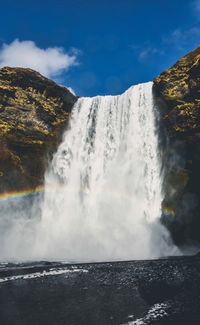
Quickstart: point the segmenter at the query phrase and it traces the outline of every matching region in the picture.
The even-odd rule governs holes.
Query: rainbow
[[[20,198],[24,197],[28,197],[28,196],[44,192],[44,186],[39,186],[39,187],[27,189],[24,189],[20,191],[12,191],[8,192],[0,193],[0,201],[4,201],[10,199]]]
[[[175,217],[176,214],[174,209],[170,207],[165,207],[161,209],[163,210],[161,211],[163,211],[165,215]]]
[[[45,189],[44,186],[39,186],[35,188],[24,189],[20,191],[12,191],[8,192],[0,193],[0,202],[3,201],[10,200],[8,199],[23,198],[28,197],[36,194],[43,193]],[[172,207],[166,206],[167,207],[162,207],[162,209],[163,213],[167,216],[175,217],[176,213],[174,209]],[[56,186],[58,189],[62,188],[62,186]],[[116,192],[112,192],[117,196],[118,196]],[[83,191],[83,193],[87,193],[85,192]],[[123,197],[121,196],[120,196],[121,198]],[[126,198],[125,196],[124,198]]]

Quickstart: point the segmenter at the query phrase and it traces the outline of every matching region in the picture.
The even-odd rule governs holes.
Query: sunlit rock
[[[67,123],[72,107],[76,100],[76,98],[67,88],[59,86],[54,82],[47,79],[34,70],[22,68],[13,68],[5,67],[0,70],[0,193],[4,192],[13,191],[36,187],[43,184],[44,172],[46,165],[47,167],[48,158],[55,149],[61,137],[63,127],[66,127]]]

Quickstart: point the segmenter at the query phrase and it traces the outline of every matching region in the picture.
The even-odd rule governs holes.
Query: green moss
[[[60,86],[44,77],[37,72],[30,69],[6,67],[0,70],[0,153],[0,169],[3,173],[0,184],[0,192],[5,189],[9,190],[13,186],[17,188],[41,185],[43,179],[46,160],[47,155],[55,150],[55,148],[61,138],[61,133],[69,118],[72,107],[77,98],[71,94],[66,88]],[[10,183],[10,176],[12,180]]]

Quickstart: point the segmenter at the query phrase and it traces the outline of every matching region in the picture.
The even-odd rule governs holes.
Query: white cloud
[[[0,50],[0,67],[6,66],[17,67],[24,67],[31,68],[39,72],[47,77],[52,77],[60,74],[64,71],[66,71],[71,67],[78,64],[77,59],[78,52],[76,49],[72,49],[70,54],[65,52],[63,48],[59,47],[51,47],[44,49],[40,48],[32,41],[21,41],[17,39],[9,44],[3,44]]]
[[[67,88],[72,94],[76,96],[76,94],[73,88],[71,87],[67,87]]]
[[[169,46],[169,45],[179,50],[183,50],[189,46],[193,45],[191,46],[193,47],[198,46],[200,42],[200,27],[196,26],[184,30],[180,28],[175,29],[169,36],[165,37],[163,37],[163,43]]]
[[[143,49],[142,49],[138,56],[139,61],[146,61],[150,57],[156,54],[160,54],[159,55],[163,54],[162,51],[161,51],[154,47],[147,47]]]

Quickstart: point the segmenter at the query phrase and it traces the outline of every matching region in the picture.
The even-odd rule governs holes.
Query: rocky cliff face
[[[161,115],[162,132],[164,148],[164,186],[165,198],[163,202],[163,222],[169,227],[177,242],[183,242],[187,240],[200,241],[200,46],[198,48],[179,60],[173,67],[163,73],[154,80],[154,89],[156,101]]]
[[[44,172],[50,157],[60,141],[63,130],[66,126],[73,106],[77,98],[66,89],[47,79],[30,69],[4,67],[6,68],[0,69],[0,193],[4,192],[22,190],[36,187],[43,184]],[[163,73],[154,80],[155,101],[161,116],[160,133],[162,140],[164,167],[164,188],[165,197],[163,203],[163,222],[171,231],[176,241],[180,243],[189,240],[200,241],[200,47],[181,59],[171,68]]]
[[[63,127],[66,127],[69,116],[73,105],[77,99],[69,90],[54,83],[31,69],[4,67],[6,68],[0,69],[0,193],[15,190],[23,190],[29,188],[34,188],[43,184],[44,172],[49,157],[56,148],[61,137]]]

